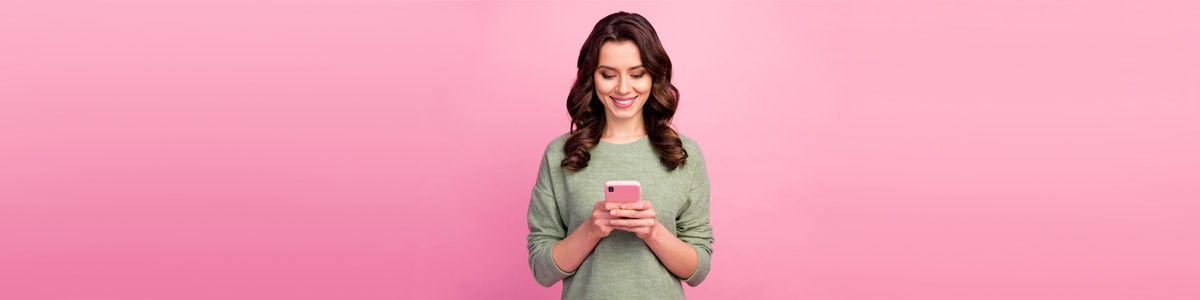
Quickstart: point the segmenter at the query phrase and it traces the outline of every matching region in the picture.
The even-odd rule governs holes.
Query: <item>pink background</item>
[[[642,13],[655,25],[676,67],[676,83],[682,93],[677,129],[699,141],[709,163],[714,251],[713,272],[699,288],[684,287],[691,299],[1200,299],[1200,30],[1199,6],[1189,1],[875,1],[646,3],[307,1],[7,1],[0,5],[0,299],[506,299],[558,298],[562,284],[546,289],[535,284],[527,264],[525,215],[542,148],[569,127],[564,105],[579,47],[596,20],[619,9]]]

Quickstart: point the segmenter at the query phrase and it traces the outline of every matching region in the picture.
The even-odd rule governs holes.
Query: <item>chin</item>
[[[628,119],[633,118],[636,114],[636,112],[616,112],[618,113],[613,113],[613,116],[618,119]]]

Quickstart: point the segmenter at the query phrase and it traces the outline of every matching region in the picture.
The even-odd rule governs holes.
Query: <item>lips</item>
[[[636,96],[628,97],[617,97],[609,96],[613,101],[614,105],[618,108],[627,108],[632,106]]]

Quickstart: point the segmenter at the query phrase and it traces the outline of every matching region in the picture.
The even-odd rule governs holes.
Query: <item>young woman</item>
[[[527,238],[530,266],[537,283],[549,287],[559,280],[563,281],[563,299],[684,299],[681,280],[694,287],[701,283],[709,272],[713,238],[712,228],[709,224],[709,184],[704,159],[696,142],[672,129],[671,123],[680,95],[671,82],[672,65],[652,25],[639,14],[619,12],[600,19],[580,50],[577,77],[567,99],[567,108],[572,120],[571,131],[551,141],[545,150],[528,209],[529,234]],[[604,202],[604,181],[635,180],[641,183],[642,200],[630,203]]]

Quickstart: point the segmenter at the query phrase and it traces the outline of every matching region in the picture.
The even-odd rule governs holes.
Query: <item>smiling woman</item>
[[[675,131],[670,125],[678,103],[678,91],[671,83],[671,62],[650,23],[641,15],[619,12],[603,18],[595,27],[580,51],[577,78],[568,97],[567,106],[572,119],[572,130],[554,139],[547,145],[532,194],[528,214],[529,234],[527,238],[530,267],[537,282],[548,287],[561,280],[564,299],[680,299],[684,297],[681,281],[698,286],[709,273],[713,241],[712,228],[709,224],[709,183],[703,155],[695,141]],[[643,199],[634,202],[604,202],[604,181],[631,180],[641,183]]]
[[[641,113],[641,107],[649,97],[651,88],[651,77],[641,63],[638,46],[629,40],[619,42],[607,42],[601,46],[599,65],[596,72],[595,88],[597,97],[607,107],[605,116],[605,120],[630,119]],[[629,109],[635,107],[635,101],[638,109]]]
[[[561,165],[571,172],[587,167],[590,158],[587,148],[594,147],[603,136],[618,141],[628,141],[631,136],[648,135],[663,163],[672,169],[685,162],[688,156],[677,133],[669,126],[678,105],[679,91],[671,82],[672,72],[671,62],[654,29],[641,15],[619,12],[602,19],[595,27],[580,51],[577,77],[568,96],[567,107],[572,119],[572,132],[563,149],[568,155]],[[627,106],[619,101],[634,100]],[[638,127],[645,132],[630,132]]]

